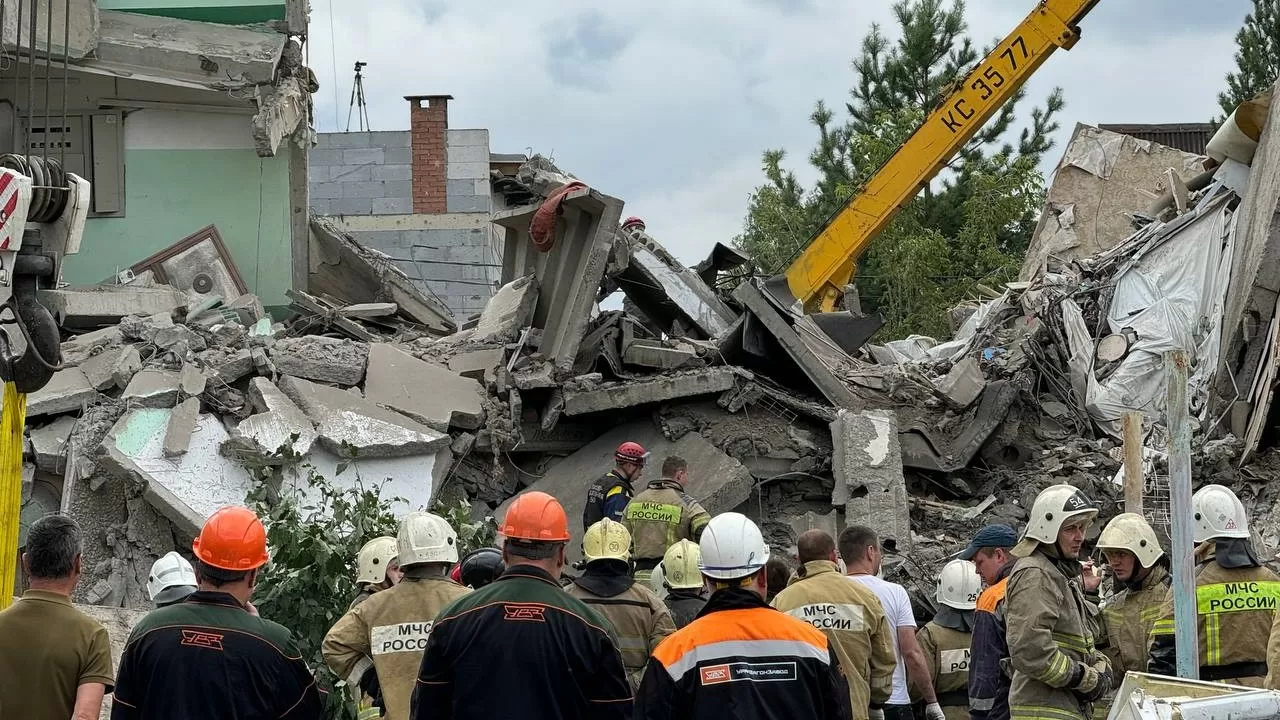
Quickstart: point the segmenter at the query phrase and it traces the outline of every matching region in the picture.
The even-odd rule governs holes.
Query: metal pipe
[[[51,102],[50,97],[50,88],[52,53],[51,49],[52,33],[52,10],[53,0],[46,0],[46,13],[45,62],[46,67],[43,102],[44,108],[44,140],[42,144],[42,160],[47,160],[48,154],[48,146],[51,140],[50,115]],[[45,185],[54,185],[47,176],[45,180]],[[45,172],[49,172],[46,162]]]
[[[1187,401],[1188,359],[1186,350],[1175,350],[1165,354],[1167,389],[1167,419],[1170,438],[1169,446],[1170,518],[1171,523],[1173,591],[1177,675],[1183,678],[1198,679],[1197,605],[1196,600],[1192,535],[1190,421]]]
[[[67,87],[69,79],[69,36],[70,14],[70,0],[64,0],[64,8],[63,67],[63,79],[61,91],[62,99],[61,128],[59,136],[60,140],[59,165],[63,171],[67,172],[65,160],[67,141]],[[66,192],[70,193],[70,186]]]
[[[12,100],[13,101],[15,122],[22,122],[18,108],[20,93],[20,69],[19,62],[21,55],[22,27],[24,0],[18,0],[14,57],[14,88]],[[27,148],[15,148],[15,153],[25,153]],[[27,140],[29,148],[29,136],[23,135]]]
[[[32,0],[31,7],[27,57],[28,73],[28,95],[26,133],[26,147],[18,154],[26,156],[30,154],[30,138],[31,128],[34,118],[34,113],[35,43],[38,30],[37,17],[37,6],[38,0]]]

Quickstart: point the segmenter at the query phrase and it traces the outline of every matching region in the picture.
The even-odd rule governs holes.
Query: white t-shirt
[[[895,631],[891,634],[894,652],[897,662],[892,678],[892,693],[887,704],[898,705],[906,705],[911,703],[908,688],[906,666],[898,644],[897,628],[905,627],[916,628],[917,626],[908,594],[902,586],[871,575],[850,575],[849,580],[860,583],[875,593],[880,599],[889,625]]]

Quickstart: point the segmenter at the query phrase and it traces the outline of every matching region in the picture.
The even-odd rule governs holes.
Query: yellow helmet
[[[583,545],[583,551],[587,562],[609,559],[620,560],[626,562],[630,560],[631,535],[624,525],[608,518],[604,518],[589,527],[584,534]]]
[[[694,589],[703,587],[703,579],[699,566],[701,558],[701,551],[699,545],[689,540],[685,539],[674,544],[667,549],[662,564],[664,575],[665,584],[672,589]]]

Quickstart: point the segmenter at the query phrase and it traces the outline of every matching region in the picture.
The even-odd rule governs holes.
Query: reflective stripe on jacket
[[[1008,580],[1006,603],[1006,630],[1013,675],[1008,699],[1012,720],[1085,720],[1091,717],[1091,705],[1076,695],[1070,685],[1077,680],[1080,666],[1093,664],[1102,655],[1096,651],[1088,604],[1081,589],[1046,554],[1043,544],[1026,557],[1018,560]]]
[[[1124,588],[1101,602],[1102,629],[1098,638],[1098,647],[1110,657],[1117,689],[1126,672],[1146,672],[1149,655],[1151,630],[1160,616],[1161,607],[1170,586],[1171,576],[1163,566],[1155,565],[1137,589]]]
[[[772,606],[824,632],[836,651],[849,688],[850,702],[855,720],[865,720],[869,706],[879,707],[889,699],[892,691],[892,679],[896,664],[893,642],[894,629],[890,627],[881,603],[874,592],[842,575],[835,563],[827,561],[812,561],[804,564],[796,580],[774,598]]]
[[[583,531],[605,517],[616,521],[621,521],[623,511],[634,493],[634,489],[629,481],[613,470],[598,479],[589,487],[583,513]]]
[[[1197,627],[1201,679],[1261,687],[1267,675],[1268,644],[1280,597],[1280,577],[1265,567],[1224,568],[1214,560],[1214,541],[1209,541],[1197,549],[1196,558],[1200,564],[1196,571]],[[1173,604],[1173,592],[1169,588],[1160,607],[1159,617],[1152,627],[1148,671],[1158,674],[1176,675]]]
[[[752,589],[736,588],[719,590],[712,595],[700,618],[664,640],[651,657],[637,696],[634,720],[761,720],[847,720],[850,716],[848,693],[836,653],[823,633],[770,607]]]
[[[568,593],[594,609],[612,625],[616,642],[633,689],[638,686],[649,656],[661,641],[676,630],[670,611],[651,589],[639,583],[632,582],[626,590],[610,596],[599,595],[576,582],[565,588]]]
[[[1009,720],[1009,693],[1010,679],[1001,666],[1001,661],[1009,658],[1005,629],[1005,601],[1007,589],[1007,578],[1014,565],[1011,561],[1000,570],[998,581],[980,593],[974,615],[974,629],[971,639],[970,665],[968,675],[969,693],[969,715],[971,720]]]
[[[930,669],[930,675],[938,700],[948,720],[966,720],[968,716],[967,686],[972,634],[929,622],[917,632],[916,637]]]
[[[679,483],[669,479],[663,479],[649,483],[647,487],[631,499],[622,513],[622,522],[631,534],[633,543],[633,557],[638,561],[660,561],[669,547],[682,539],[697,541],[710,518],[709,513],[687,494]]]
[[[371,667],[376,669],[388,718],[392,720],[406,720],[409,716],[409,704],[427,641],[437,614],[455,600],[472,592],[443,576],[418,578],[406,576],[400,584],[374,594],[344,615],[327,633],[322,644],[322,652],[326,663],[335,674],[357,689],[364,673]]]

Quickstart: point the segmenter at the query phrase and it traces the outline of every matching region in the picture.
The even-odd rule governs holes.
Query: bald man
[[[798,579],[775,597],[772,604],[777,609],[811,624],[825,633],[835,648],[848,682],[854,720],[880,719],[884,717],[882,707],[891,696],[893,675],[896,663],[890,626],[879,599],[874,592],[846,578],[839,570],[834,537],[821,530],[809,530],[797,539],[798,557],[803,566],[797,571]]]

